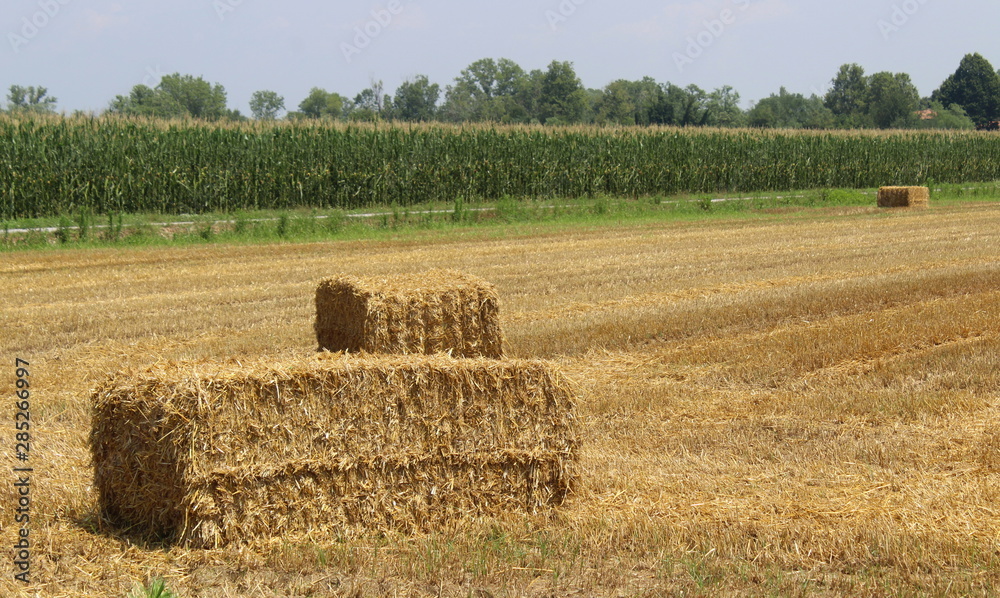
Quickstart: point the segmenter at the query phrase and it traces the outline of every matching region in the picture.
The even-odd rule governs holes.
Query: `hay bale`
[[[287,534],[310,533],[333,535],[385,530],[430,531],[463,517],[534,511],[562,503],[573,483],[578,447],[573,395],[560,375],[542,362],[450,358],[446,356],[355,356],[322,354],[290,363],[165,363],[142,371],[118,373],[93,392],[93,425],[90,441],[100,512],[117,524],[194,547],[212,547]]]
[[[322,281],[317,288],[315,330],[320,350],[404,354],[428,354],[445,351],[456,357],[502,357],[503,337],[499,319],[499,300],[494,286],[474,276],[447,270],[436,270],[424,274],[394,277],[389,279],[345,276]]]
[[[363,351],[375,353],[424,354],[446,351],[456,357],[502,357],[503,338],[499,318],[499,302],[495,287],[479,278],[454,271],[436,270],[424,274],[394,277],[390,279],[343,277],[321,281],[316,293],[317,315],[315,327],[320,348],[335,351]]]
[[[928,207],[930,195],[928,187],[908,186],[886,186],[879,189],[877,202],[879,207],[887,208],[906,207]]]

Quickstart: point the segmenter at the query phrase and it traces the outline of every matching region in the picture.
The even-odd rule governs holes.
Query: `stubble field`
[[[32,586],[15,583],[11,549],[2,550],[0,595],[121,597],[159,576],[178,596],[458,596],[993,595],[1000,581],[1000,204],[966,203],[918,211],[839,208],[686,222],[415,232],[393,239],[326,243],[20,252],[3,254],[0,268],[0,385],[0,443],[7,481],[0,486],[0,541],[9,548],[16,542],[13,477],[15,358],[30,361],[32,400]],[[440,534],[416,537],[280,538],[268,543],[206,551],[152,544],[107,526],[97,517],[87,441],[90,424],[88,392],[113,371],[161,359],[289,356],[313,352],[313,294],[318,279],[336,274],[389,275],[438,267],[461,269],[497,284],[510,356],[551,359],[576,385],[582,433],[581,483],[567,503],[552,514],[465,521]]]

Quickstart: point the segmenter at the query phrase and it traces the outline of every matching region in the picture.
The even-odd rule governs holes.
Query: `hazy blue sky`
[[[551,60],[571,60],[586,87],[600,88],[617,78],[636,79],[646,76],[683,85],[693,83],[710,90],[726,84],[735,87],[747,105],[783,87],[805,94],[824,92],[841,63],[858,62],[870,73],[884,70],[909,73],[922,95],[928,95],[956,68],[964,54],[978,51],[1000,69],[1000,1],[996,0],[664,0],[513,0],[482,2],[443,0],[282,1],[248,0],[5,0],[0,22],[0,90],[13,84],[46,86],[58,99],[60,110],[102,110],[115,95],[126,94],[137,83],[157,84],[160,75],[178,72],[202,76],[227,88],[229,105],[248,114],[248,100],[255,90],[272,89],[285,97],[287,108],[293,109],[314,85],[352,97],[374,78],[383,80],[388,93],[406,79],[422,73],[444,88],[470,63],[483,57],[509,57],[527,70],[544,69]]]

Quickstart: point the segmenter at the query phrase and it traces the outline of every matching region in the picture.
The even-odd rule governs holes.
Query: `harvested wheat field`
[[[889,212],[872,208],[816,210],[672,223],[415,232],[396,239],[248,247],[217,246],[7,253],[0,264],[0,351],[4,365],[0,393],[15,396],[15,358],[30,362],[32,441],[31,445],[31,586],[14,582],[13,550],[5,551],[0,596],[123,596],[157,578],[182,597],[353,596],[513,597],[518,596],[907,596],[994,595],[1000,585],[1000,204],[971,203]],[[561,506],[547,512],[504,511],[452,521],[444,530],[371,534],[295,531],[222,548],[196,549],[157,541],[101,519],[90,459],[91,393],[113,374],[180,360],[282,362],[315,352],[314,291],[333,263],[342,274],[376,278],[452,267],[494,284],[503,306],[500,318],[509,358],[546,360],[567,376],[578,398],[579,481]],[[17,540],[13,409],[7,408],[3,457],[9,482],[0,486],[0,541],[12,548]]]

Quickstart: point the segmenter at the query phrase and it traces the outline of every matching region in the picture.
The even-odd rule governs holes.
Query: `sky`
[[[792,93],[824,94],[841,64],[858,63],[868,72],[907,72],[923,96],[928,96],[957,68],[963,56],[977,51],[1000,69],[999,0],[543,0],[460,2],[453,0],[362,0],[357,2],[305,0],[4,0],[0,23],[0,90],[14,85],[46,87],[61,111],[103,111],[116,95],[126,95],[138,83],[155,86],[163,74],[179,73],[199,76],[226,87],[229,106],[249,115],[249,99],[256,90],[272,90],[284,97],[287,109],[294,109],[314,86],[352,97],[378,79],[389,94],[402,82],[424,74],[444,89],[471,63],[482,58],[510,58],[527,71],[546,68],[552,60],[571,61],[586,88],[600,88],[617,79],[637,80],[645,76],[683,86],[694,84],[709,91],[729,84],[740,94],[744,108],[784,87]]]

